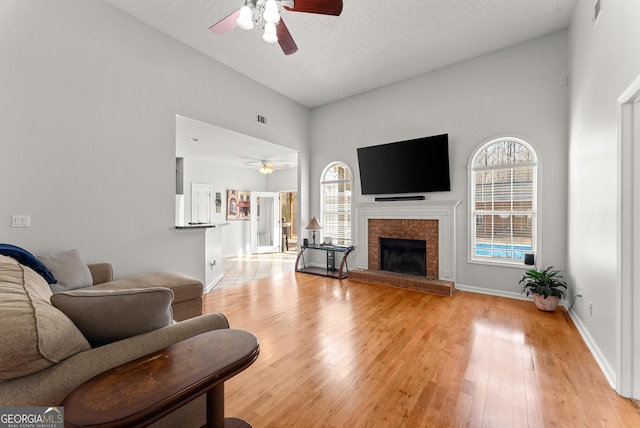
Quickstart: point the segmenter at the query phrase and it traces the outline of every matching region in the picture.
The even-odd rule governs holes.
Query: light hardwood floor
[[[457,291],[450,298],[346,279],[341,281],[307,274],[288,272],[277,276],[211,292],[204,299],[204,312],[222,312],[228,317],[231,327],[250,331],[260,339],[260,355],[253,365],[226,383],[226,415],[246,419],[254,428],[277,427],[500,427],[640,427],[640,415],[631,401],[620,397],[610,387],[569,317],[563,309],[553,313],[541,312],[530,302]]]

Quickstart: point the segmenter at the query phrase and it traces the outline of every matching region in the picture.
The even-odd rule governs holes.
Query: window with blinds
[[[524,260],[524,253],[536,253],[537,183],[537,157],[532,147],[522,140],[514,138],[501,138],[485,144],[475,153],[470,164],[471,212],[471,260],[522,264]]]
[[[321,182],[322,208],[321,221],[323,237],[331,237],[335,245],[351,245],[352,236],[351,231],[352,182],[352,175],[349,167],[343,163],[336,162],[327,166],[323,173]]]

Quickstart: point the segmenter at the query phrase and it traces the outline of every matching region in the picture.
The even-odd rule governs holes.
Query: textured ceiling
[[[148,24],[239,72],[310,108],[315,107],[506,47],[568,27],[576,0],[345,0],[342,14],[338,17],[285,11],[283,17],[299,48],[294,55],[285,56],[277,44],[271,45],[263,42],[259,28],[247,32],[237,27],[222,35],[212,34],[208,28],[242,6],[244,0],[104,0]]]
[[[344,0],[343,13],[339,17],[285,11],[282,17],[300,49],[292,55],[285,56],[277,44],[271,45],[263,42],[259,28],[247,32],[237,27],[222,35],[211,33],[208,28],[242,6],[244,0],[103,0],[162,32],[264,85],[309,108],[323,105],[532,39],[568,27],[576,0]],[[178,120],[185,128],[178,130],[178,134],[215,142],[231,136],[225,135],[215,136],[215,127],[209,128],[210,134],[203,133],[206,127],[198,125],[196,121]],[[280,148],[266,145],[259,156],[275,158],[285,157]],[[247,163],[243,154],[225,161],[239,165]],[[211,153],[222,153],[222,149],[210,143]],[[183,148],[184,152],[202,150],[191,146]],[[247,141],[251,146],[257,141]],[[290,151],[290,160],[295,155]]]

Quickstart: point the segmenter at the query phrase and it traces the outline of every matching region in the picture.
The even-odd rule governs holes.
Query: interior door
[[[211,223],[211,195],[212,185],[192,183],[192,187],[191,196],[192,200],[191,219],[191,223]]]
[[[250,218],[251,240],[251,251],[253,254],[260,253],[279,252],[281,244],[280,219],[280,214],[279,193],[275,192],[256,192],[252,191],[250,198],[251,214]]]

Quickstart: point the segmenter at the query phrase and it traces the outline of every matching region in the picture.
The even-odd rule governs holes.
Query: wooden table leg
[[[207,392],[206,397],[207,415],[206,428],[252,428],[250,424],[241,419],[235,418],[224,418],[224,384],[220,384],[208,392]]]
[[[224,382],[207,392],[206,397],[207,415],[206,428],[224,428],[225,424],[224,417]]]

